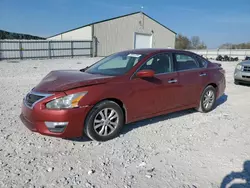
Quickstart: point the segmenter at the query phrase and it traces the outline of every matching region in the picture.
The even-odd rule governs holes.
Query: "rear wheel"
[[[106,100],[108,101],[103,101],[94,106],[93,108],[88,115],[85,122],[84,129],[85,134],[91,139],[93,140],[100,141],[106,141],[114,138],[117,137],[121,130],[124,124],[124,115],[123,111],[120,106],[116,103],[112,101]]]
[[[212,86],[210,85],[206,87],[203,92],[200,99],[199,108],[198,106],[197,110],[204,113],[210,112],[214,107],[216,102],[216,89]]]

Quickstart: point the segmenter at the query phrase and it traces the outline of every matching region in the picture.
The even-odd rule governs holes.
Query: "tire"
[[[95,105],[88,114],[84,124],[84,133],[91,139],[97,141],[103,142],[114,138],[118,136],[124,124],[124,115],[123,111],[119,105],[113,101],[105,100]],[[111,118],[107,118],[110,114]],[[117,116],[117,118],[113,117]],[[109,134],[105,134],[108,133],[109,131]]]
[[[216,102],[216,89],[212,86],[210,85],[206,87],[203,91],[200,99],[199,106],[196,110],[203,113],[207,113],[213,110],[214,107]],[[210,98],[209,101],[210,101],[208,106],[206,106],[205,99],[205,97],[208,97],[208,92],[212,92],[213,98],[214,99]]]

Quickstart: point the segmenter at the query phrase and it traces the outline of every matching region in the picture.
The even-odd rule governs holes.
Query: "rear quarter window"
[[[208,61],[205,59],[198,56],[196,58],[198,62],[200,67],[203,68],[207,68],[208,64]]]
[[[181,54],[177,53],[175,54],[175,58],[177,65],[177,70],[180,71],[185,70],[196,69],[200,67],[199,64],[193,56],[186,54]]]

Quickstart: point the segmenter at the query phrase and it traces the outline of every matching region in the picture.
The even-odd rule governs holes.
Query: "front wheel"
[[[88,115],[85,122],[84,129],[85,134],[91,139],[97,141],[106,141],[114,138],[117,137],[121,130],[124,124],[124,115],[123,111],[120,106],[116,103],[112,101],[106,100],[108,101],[103,101],[94,106],[93,108]]]
[[[210,112],[214,107],[216,102],[216,89],[212,86],[210,85],[206,87],[203,92],[200,99],[199,108],[198,106],[197,110],[204,113]]]

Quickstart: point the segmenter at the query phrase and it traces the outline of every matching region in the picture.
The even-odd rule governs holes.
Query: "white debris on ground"
[[[77,59],[36,60],[14,61],[0,61],[0,182],[0,188],[42,187],[46,188],[53,187],[64,187],[68,188],[75,187],[116,188],[131,187],[141,188],[152,187],[160,187],[185,188],[189,187],[206,188],[212,188],[219,187],[224,177],[234,171],[242,171],[243,163],[250,159],[250,115],[250,87],[233,85],[233,73],[236,62],[221,62],[226,71],[227,86],[226,95],[219,100],[216,109],[210,113],[206,114],[199,113],[192,110],[188,110],[131,124],[124,127],[121,136],[101,144],[85,139],[69,140],[44,136],[31,132],[20,122],[19,117],[22,100],[26,93],[31,89],[49,72],[56,69],[79,69],[96,62],[97,58],[81,58]]]

